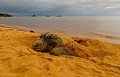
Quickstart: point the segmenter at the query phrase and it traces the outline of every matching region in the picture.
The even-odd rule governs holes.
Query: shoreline
[[[18,30],[24,31],[28,31],[32,30],[32,29],[25,27],[15,26],[17,27],[13,26],[14,27],[4,24],[0,24],[0,27],[11,28]]]
[[[71,34],[65,33],[66,34],[72,37],[77,36],[77,37],[86,38],[94,39],[98,40],[109,43],[114,44],[120,44],[120,37],[110,35],[99,33],[87,33],[86,35],[86,32],[84,36],[84,32],[82,36],[82,34],[78,35],[74,34],[69,33]],[[0,24],[1,27],[11,28],[16,29],[22,31],[27,31],[31,32],[29,31],[40,33],[45,33],[45,31],[41,32],[37,31],[33,29],[31,29],[27,27],[16,26],[12,26],[4,24]],[[62,33],[59,31],[58,31],[58,32]],[[57,32],[56,30],[55,32]]]

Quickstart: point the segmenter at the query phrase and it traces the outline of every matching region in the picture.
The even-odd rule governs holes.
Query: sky
[[[0,12],[4,13],[8,13],[17,16],[15,15],[20,16],[26,16],[33,15],[33,14],[42,16],[45,15],[56,15],[73,16],[110,16],[108,15],[112,16],[116,15],[114,16],[120,15],[120,0],[0,0]]]

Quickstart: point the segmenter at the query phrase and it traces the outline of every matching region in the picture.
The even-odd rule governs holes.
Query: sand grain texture
[[[79,43],[80,45],[84,46],[85,50],[92,56],[90,57],[84,57],[66,56],[55,56],[51,55],[48,53],[35,52],[32,48],[32,46],[39,38],[40,34],[36,33],[32,33],[23,31],[19,31],[15,29],[10,28],[6,28],[0,27],[0,77],[120,77],[120,45],[116,45],[104,43],[100,41],[84,38],[73,37],[73,39]],[[94,51],[94,55],[93,53]]]

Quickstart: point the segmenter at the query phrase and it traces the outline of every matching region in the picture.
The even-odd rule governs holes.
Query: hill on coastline
[[[0,13],[0,17],[12,17],[12,15],[5,13]]]

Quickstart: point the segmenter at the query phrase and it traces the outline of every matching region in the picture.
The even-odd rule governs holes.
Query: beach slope
[[[0,27],[0,77],[120,77],[120,45],[110,44],[106,43],[96,40],[85,38],[73,37],[73,39],[81,45],[83,45],[86,49],[84,50],[88,50],[88,53],[94,55],[92,56],[88,57],[84,57],[66,56],[58,56],[50,55],[49,51],[48,53],[37,52],[32,49],[32,45],[39,39],[40,35],[39,33],[32,33],[25,31],[16,30],[16,29]]]

